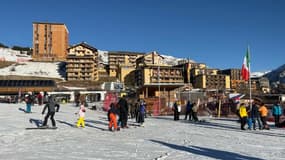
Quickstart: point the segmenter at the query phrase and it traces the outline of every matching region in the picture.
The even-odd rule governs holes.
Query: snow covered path
[[[66,159],[70,160],[81,159],[110,159],[132,160],[136,159],[141,160],[160,160],[209,159],[251,159],[255,160],[266,159],[278,160],[285,159],[285,129],[272,128],[271,130],[241,131],[238,123],[231,119],[217,119],[204,117],[208,122],[195,124],[183,120],[175,121],[169,116],[147,118],[145,127],[137,127],[133,120],[129,120],[130,129],[122,129],[118,132],[113,132],[107,131],[107,124],[106,113],[99,111],[87,110],[86,115],[86,126],[83,130],[73,127],[78,117],[74,114],[78,109],[71,104],[61,105],[60,112],[56,113],[55,118],[57,121],[58,130],[25,130],[25,128],[36,126],[33,122],[37,122],[43,119],[41,112],[42,107],[38,106],[33,106],[31,115],[25,113],[18,109],[25,108],[25,104],[0,104],[0,159]]]

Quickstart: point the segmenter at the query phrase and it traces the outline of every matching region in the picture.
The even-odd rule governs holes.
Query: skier
[[[48,113],[46,115],[42,126],[45,127],[47,127],[47,123],[49,116],[52,123],[52,126],[55,127],[56,127],[56,123],[54,119],[55,111],[55,104],[54,97],[51,95],[50,97],[49,95],[48,102],[43,109],[42,114],[44,114],[46,109],[48,108]]]
[[[77,122],[77,125],[75,125],[79,128],[81,125],[83,129],[85,126],[85,121],[84,117],[85,119],[85,114],[86,110],[85,109],[84,102],[81,102],[80,108],[78,112],[75,114],[79,114],[79,118]]]
[[[29,94],[25,96],[26,108],[26,113],[31,113],[31,107],[33,102],[32,95]]]
[[[112,103],[111,102],[110,108],[108,112],[109,127],[109,131],[113,131],[120,130],[117,126],[118,109],[115,105],[116,104]],[[112,127],[114,127],[114,130],[112,130]]]

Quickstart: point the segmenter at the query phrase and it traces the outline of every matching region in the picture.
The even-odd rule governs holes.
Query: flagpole
[[[249,60],[249,87],[250,101],[250,111],[252,108],[252,94],[251,79],[251,63],[250,59],[251,61],[250,54],[250,48],[248,45],[248,54],[249,58],[248,56]]]

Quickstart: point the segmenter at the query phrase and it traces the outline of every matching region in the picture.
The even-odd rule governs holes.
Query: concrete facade
[[[69,35],[68,30],[65,24],[61,23],[55,23],[37,22],[33,22],[33,54],[32,56],[33,60],[38,61],[62,61],[66,59],[67,53],[67,49],[69,45]]]

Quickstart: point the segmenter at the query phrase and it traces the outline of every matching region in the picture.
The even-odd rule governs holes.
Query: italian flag
[[[249,48],[247,48],[247,52],[244,58],[244,59],[241,72],[242,79],[247,81],[248,79],[249,81],[250,73],[250,64],[249,53],[250,55],[249,50]]]

